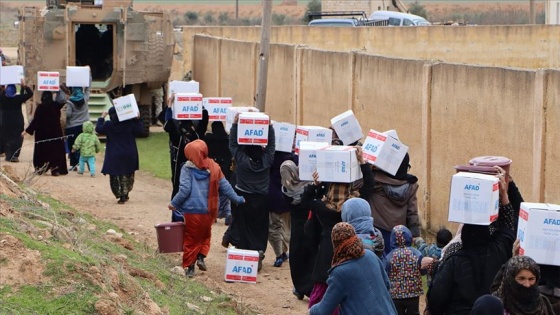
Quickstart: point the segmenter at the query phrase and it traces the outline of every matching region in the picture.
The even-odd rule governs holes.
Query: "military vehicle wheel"
[[[142,133],[139,137],[145,138],[149,136],[150,129],[151,123],[151,106],[145,105],[139,105],[140,117],[141,122],[142,120]]]

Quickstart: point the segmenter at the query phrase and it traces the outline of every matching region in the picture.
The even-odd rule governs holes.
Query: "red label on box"
[[[38,88],[39,90],[50,91],[58,91],[59,89],[55,86],[44,86],[40,85]]]
[[[245,256],[241,255],[228,254],[228,259],[235,260],[243,260],[243,257]]]
[[[256,277],[250,276],[242,276],[241,279],[243,281],[252,282],[256,282],[257,278],[256,280]]]
[[[519,215],[523,220],[528,221],[528,214],[525,210],[521,209],[520,210]]]
[[[498,218],[498,214],[490,216],[490,221],[493,222]]]
[[[183,119],[187,118],[196,119],[202,119],[202,114],[177,114],[177,118]]]
[[[387,137],[381,134],[379,134],[371,131],[368,133],[368,137],[382,141],[386,141]]]
[[[177,96],[177,101],[202,101],[202,97],[196,96]]]
[[[519,255],[522,256],[524,255],[525,251],[524,249],[520,247],[519,250]]]
[[[302,129],[298,129],[297,128],[296,133],[304,135],[304,136],[308,136],[309,132],[306,130]]]
[[[369,160],[367,161],[372,161],[372,162],[376,161],[377,157],[373,155],[363,152],[362,154],[363,154],[364,159]]]
[[[253,261],[258,262],[259,258],[258,256],[244,256],[244,260],[247,261]]]
[[[498,182],[494,184],[493,187],[493,191],[495,191],[499,189],[499,182]]]
[[[226,277],[227,280],[233,280],[240,281],[242,280],[242,276],[238,275],[227,274]]]
[[[232,100],[230,99],[208,99],[208,104],[231,104],[232,102]]]

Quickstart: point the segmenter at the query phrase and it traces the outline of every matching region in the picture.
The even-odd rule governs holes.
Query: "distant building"
[[[407,12],[408,10],[406,6],[399,0],[331,0],[322,0],[322,11],[363,11],[369,16],[372,12],[380,10],[394,11]],[[398,7],[394,7],[393,3],[396,3]]]
[[[546,15],[546,24],[560,24],[560,0],[547,0],[546,3],[545,13]]]

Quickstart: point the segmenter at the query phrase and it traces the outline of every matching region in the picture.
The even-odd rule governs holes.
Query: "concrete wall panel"
[[[222,40],[220,60],[220,71],[221,75],[220,86],[220,96],[233,97],[233,102],[235,106],[254,106],[256,74],[257,56],[257,44],[253,43],[230,40]]]
[[[275,44],[270,46],[270,54],[267,85],[268,85],[265,110],[274,120],[285,122],[296,123],[296,73],[295,50],[295,46],[289,45],[281,45]]]
[[[195,46],[193,57],[194,64],[193,71],[193,80],[200,82],[200,92],[206,96],[219,96],[219,89],[220,71],[219,64],[221,39],[203,36],[196,36],[194,40]]]
[[[352,65],[353,55],[347,53],[304,49],[302,59],[301,68],[302,83],[301,92],[302,108],[300,121],[305,125],[309,125],[330,126],[330,119],[335,116],[351,108],[352,102],[352,84],[353,80]]]
[[[546,126],[545,159],[544,172],[545,176],[544,187],[544,201],[550,203],[560,204],[560,191],[558,188],[560,185],[560,172],[557,171],[560,169],[560,152],[557,147],[560,143],[560,95],[559,91],[560,83],[560,71],[555,71],[549,70],[547,74],[547,81],[545,93],[546,115]]]
[[[535,116],[533,103],[535,88],[535,72],[486,67],[450,64],[437,64],[432,67],[431,106],[431,180],[429,184],[431,195],[432,226],[447,223],[448,196],[451,176],[455,173],[454,165],[465,164],[473,157],[487,155],[503,155],[512,159],[511,172],[523,195],[526,200],[536,200],[537,196],[532,187],[534,184],[532,174],[534,170],[533,159],[534,137],[534,122]]]

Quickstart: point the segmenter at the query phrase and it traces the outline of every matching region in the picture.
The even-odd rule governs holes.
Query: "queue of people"
[[[195,265],[202,271],[210,270],[205,261],[210,249],[212,226],[218,218],[224,218],[228,227],[221,239],[222,246],[257,251],[259,272],[269,243],[275,252],[273,267],[281,267],[288,261],[293,287],[292,292],[299,300],[308,299],[309,314],[420,314],[420,298],[426,293],[426,314],[560,314],[558,267],[540,266],[532,259],[515,252],[517,221],[522,197],[511,176],[496,166],[499,180],[499,217],[491,226],[463,224],[454,236],[444,227],[438,233],[434,244],[427,244],[421,236],[417,202],[418,178],[410,173],[410,157],[407,153],[395,174],[390,174],[366,162],[359,143],[355,147],[362,178],[351,183],[323,182],[316,172],[312,181],[302,181],[299,174],[298,159],[294,152],[275,151],[275,129],[269,124],[267,145],[238,145],[237,140],[238,115],[227,135],[222,122],[213,122],[208,134],[208,112],[204,109],[202,121],[172,119],[172,108],[166,108],[164,130],[169,133],[170,162],[173,188],[168,208],[173,211],[172,221],[185,221],[182,266],[187,277],[195,277]],[[23,130],[23,117],[14,114],[34,92],[22,82],[20,95],[15,92],[15,86],[8,86],[0,93],[0,153],[4,153],[8,161],[17,162],[23,135],[35,135],[33,163],[39,175],[49,171],[54,176],[67,174],[65,136],[69,136],[66,145],[70,145],[70,170],[79,167],[78,173],[83,173],[86,162],[93,177],[95,160],[91,160],[100,149],[87,113],[87,89],[74,88],[55,93],[44,91],[29,126]],[[127,203],[140,162],[135,139],[142,131],[140,119],[120,120],[114,107],[100,115],[94,131],[107,137],[105,155],[101,173],[109,176],[110,187],[119,205]],[[428,293],[423,290],[423,275],[428,275]],[[66,114],[65,129],[61,124],[61,112]],[[332,145],[342,145],[338,137],[333,137]],[[18,130],[17,138],[10,130]],[[12,115],[7,125],[6,115]]]

